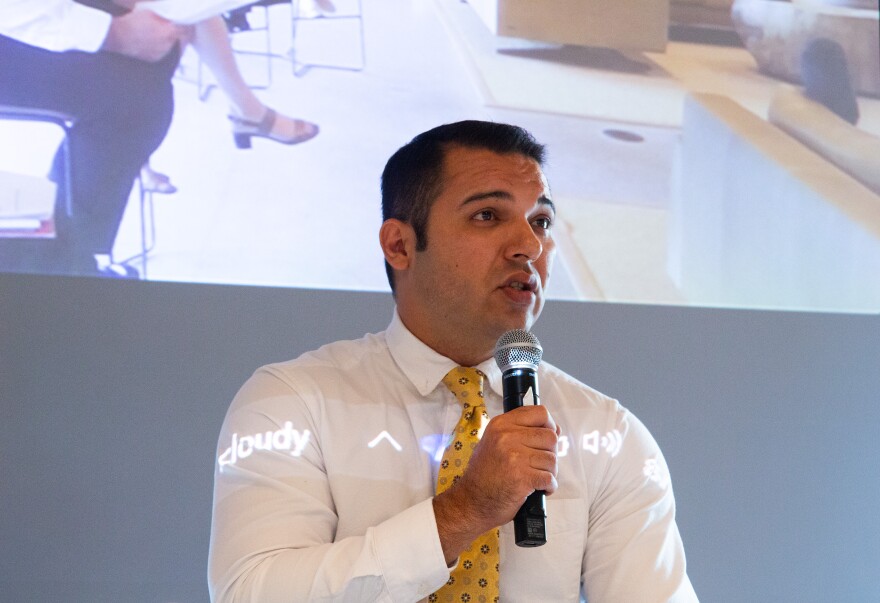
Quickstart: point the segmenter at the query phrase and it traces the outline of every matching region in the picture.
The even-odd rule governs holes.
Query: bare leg
[[[266,109],[244,80],[238,68],[228,37],[228,33],[222,17],[217,16],[198,23],[195,27],[195,33],[192,43],[201,58],[213,73],[219,86],[230,101],[233,112],[240,117],[259,121]]]
[[[172,194],[177,192],[177,187],[171,181],[169,176],[153,169],[149,159],[143,165],[140,172],[141,182],[144,190],[160,194]]]
[[[260,122],[267,113],[267,108],[256,96],[244,80],[239,70],[232,49],[225,24],[222,18],[217,16],[195,24],[195,33],[192,43],[201,58],[213,73],[219,86],[230,102],[232,113],[236,116],[252,122]],[[279,114],[272,127],[271,138],[286,139],[302,135],[312,125]]]
[[[191,42],[201,58],[208,66],[217,80],[218,84],[230,102],[233,113],[242,118],[259,121],[265,113],[266,108],[252,92],[240,74],[229,40],[223,17],[217,16],[195,24]],[[149,0],[113,0],[115,4],[132,9],[138,4]]]

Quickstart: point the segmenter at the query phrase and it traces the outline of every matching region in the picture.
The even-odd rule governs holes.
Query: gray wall
[[[0,275],[0,597],[5,601],[61,601],[206,602],[205,578],[215,440],[227,405],[242,382],[259,364],[291,357],[322,343],[385,328],[393,306],[389,295]],[[880,432],[880,316],[827,315],[555,302],[550,303],[536,329],[550,361],[622,401],[649,426],[665,451],[676,489],[679,520],[695,588],[705,602],[880,601],[880,513],[880,465],[876,462]]]

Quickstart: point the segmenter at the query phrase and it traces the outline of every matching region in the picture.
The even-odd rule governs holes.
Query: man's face
[[[512,328],[530,329],[540,313],[555,250],[551,227],[556,216],[546,181],[538,164],[532,159],[520,154],[498,154],[488,150],[453,147],[446,152],[440,194],[431,207],[427,227],[427,248],[414,253],[404,292],[398,292],[400,314],[410,330],[434,349],[464,364],[475,364],[491,356],[497,337]]]

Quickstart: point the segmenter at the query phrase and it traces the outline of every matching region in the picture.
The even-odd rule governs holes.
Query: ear
[[[385,259],[392,268],[397,271],[403,271],[410,267],[414,256],[416,243],[414,231],[410,225],[397,219],[388,219],[381,226],[379,235],[380,243]]]

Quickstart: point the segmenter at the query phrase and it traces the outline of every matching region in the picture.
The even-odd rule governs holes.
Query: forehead
[[[444,157],[440,192],[440,196],[466,196],[470,193],[498,190],[509,192],[517,191],[534,197],[531,201],[537,201],[539,197],[549,197],[549,187],[540,165],[532,158],[519,153],[500,154],[487,149],[454,146],[446,150]]]

